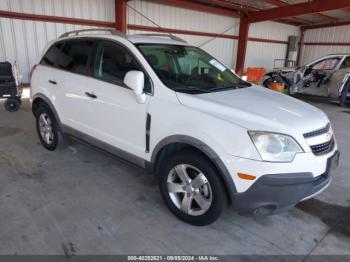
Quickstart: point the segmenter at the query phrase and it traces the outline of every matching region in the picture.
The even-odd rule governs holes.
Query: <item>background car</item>
[[[350,96],[349,91],[349,86],[350,84],[345,78],[350,71],[350,54],[332,54],[320,58],[304,66],[295,68],[283,68],[271,71],[264,76],[263,80],[263,84],[265,87],[269,87],[270,83],[277,81],[282,81],[290,94],[302,94],[333,98],[339,101],[340,105],[344,105],[348,97]]]

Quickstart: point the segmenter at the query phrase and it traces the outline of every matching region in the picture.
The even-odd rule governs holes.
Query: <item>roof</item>
[[[190,45],[186,41],[178,37],[171,34],[137,34],[128,36],[121,32],[114,29],[106,28],[93,28],[87,29],[78,30],[67,32],[61,35],[58,39],[69,39],[82,37],[105,38],[116,39],[114,38],[121,39],[119,38],[125,39],[135,44],[138,43],[152,43],[167,44],[186,45]]]
[[[149,35],[131,35],[127,36],[127,39],[131,42],[135,44],[144,43],[170,44],[179,45],[191,45],[179,39],[177,41],[175,38],[173,39],[172,40],[171,36],[164,34],[164,36],[158,35],[156,36],[151,34]]]

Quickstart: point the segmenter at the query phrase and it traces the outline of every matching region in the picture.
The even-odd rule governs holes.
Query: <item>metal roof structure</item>
[[[261,16],[259,21],[275,20],[276,21],[309,28],[313,26],[326,26],[330,24],[346,23],[350,23],[350,1],[346,0],[290,0],[192,0],[188,1],[180,0],[149,0],[151,1],[187,8],[194,9],[221,14],[231,15],[237,17],[248,17],[248,19],[257,15]],[[293,13],[288,14],[289,9],[294,11],[297,15],[291,14]],[[271,16],[272,12],[276,15]]]

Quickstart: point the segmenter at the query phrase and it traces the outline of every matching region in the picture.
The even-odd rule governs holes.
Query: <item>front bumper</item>
[[[299,202],[315,195],[319,193],[327,187],[330,183],[332,178],[331,174],[333,169],[338,165],[340,151],[335,151],[332,156],[328,158],[327,163],[326,171],[315,178],[311,172],[299,173],[270,174],[261,176],[255,183],[244,192],[240,193],[236,193],[232,201],[234,209],[243,215],[256,214],[266,215],[280,213],[294,206]]]

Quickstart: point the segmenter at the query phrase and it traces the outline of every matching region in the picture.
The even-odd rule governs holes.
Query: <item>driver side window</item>
[[[337,58],[333,58],[325,59],[321,61],[314,64],[312,68],[318,70],[333,70],[337,65],[339,61],[339,60],[338,56]]]
[[[134,70],[141,70],[137,63],[131,54],[124,48],[114,43],[106,41],[102,41],[99,45],[95,62],[94,67],[94,77],[110,82],[117,83],[115,84],[123,85],[123,81],[125,76],[129,71]]]

